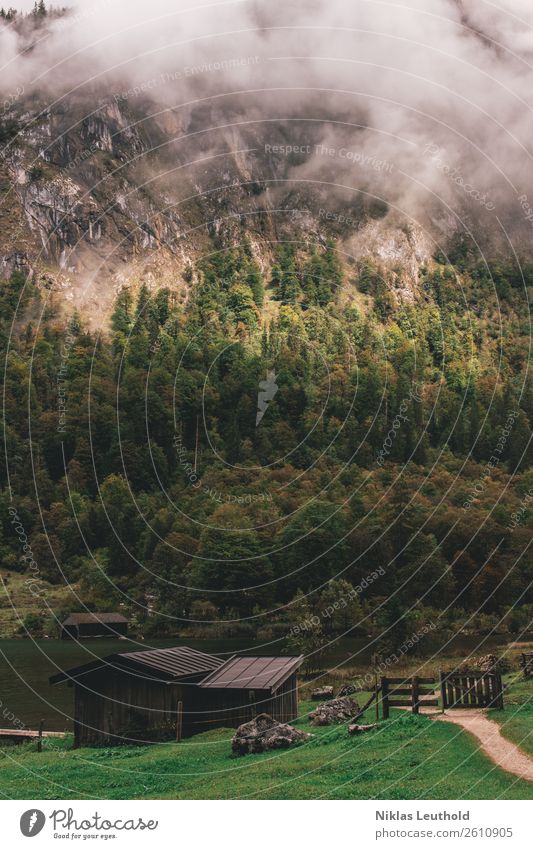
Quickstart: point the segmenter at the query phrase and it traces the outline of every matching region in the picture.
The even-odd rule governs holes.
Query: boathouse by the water
[[[60,627],[60,639],[80,639],[92,637],[123,637],[127,635],[128,621],[122,614],[114,612],[108,613],[76,613],[70,614]]]
[[[268,713],[280,722],[287,722],[297,717],[297,672],[304,657],[232,657],[226,660],[184,646],[115,654],[60,673],[49,680],[51,684],[67,683],[74,688],[74,724],[75,746],[116,745],[122,743],[174,740],[217,727],[236,727],[259,713]]]

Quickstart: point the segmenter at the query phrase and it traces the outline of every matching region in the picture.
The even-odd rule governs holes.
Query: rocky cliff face
[[[179,115],[171,110],[157,110],[148,102],[132,106],[127,100],[95,98],[89,111],[86,102],[64,101],[56,108],[33,102],[11,112],[11,135],[0,159],[0,184],[3,226],[0,236],[0,267],[5,276],[16,268],[61,291],[63,301],[84,310],[93,325],[103,322],[120,287],[144,281],[153,286],[170,285],[187,291],[182,273],[191,260],[216,246],[233,245],[247,235],[262,266],[269,263],[273,243],[285,239],[323,243],[329,236],[337,239],[344,258],[374,255],[382,264],[403,267],[397,282],[397,297],[411,299],[416,289],[419,265],[429,259],[435,247],[429,236],[380,204],[369,202],[364,192],[339,190],[324,170],[324,179],[307,178],[316,140],[307,126],[292,125],[288,146],[286,126],[272,125],[266,145],[263,130],[228,119],[228,113],[202,109]],[[290,149],[300,134],[302,153]]]

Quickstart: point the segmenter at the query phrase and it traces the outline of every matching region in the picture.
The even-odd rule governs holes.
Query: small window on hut
[[[256,705],[255,707],[256,698],[256,694],[255,690],[249,690],[249,702],[251,705],[252,715],[255,715],[256,711]]]

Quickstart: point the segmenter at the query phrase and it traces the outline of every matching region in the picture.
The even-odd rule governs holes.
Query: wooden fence
[[[461,673],[453,672],[440,672],[441,702],[443,709],[458,707],[485,708],[490,707],[503,710],[503,690],[501,674],[494,672],[466,671]]]
[[[410,707],[413,713],[418,714],[421,705],[428,706],[438,706],[438,699],[435,694],[436,678],[425,678],[415,676],[409,679],[382,677],[380,685],[382,710],[383,719],[389,719],[390,707]],[[429,690],[425,689],[426,685],[433,685]]]
[[[382,677],[379,687],[376,692],[381,692],[382,719],[389,719],[390,708],[411,708],[413,713],[418,714],[421,706],[440,707],[444,710],[448,708],[462,707],[503,709],[503,687],[500,673],[493,672],[470,671],[461,673],[453,672],[440,672],[440,689],[435,679],[415,676],[409,679]]]

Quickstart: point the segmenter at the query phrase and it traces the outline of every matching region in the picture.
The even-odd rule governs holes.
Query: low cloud
[[[18,34],[13,26],[0,26],[1,84],[5,97],[18,86],[54,104],[77,98],[93,98],[96,92],[137,92],[159,109],[171,109],[180,127],[189,128],[194,114],[201,109],[203,125],[228,123],[252,126],[264,146],[272,142],[272,126],[282,127],[287,144],[310,145],[310,153],[287,163],[290,179],[340,186],[339,192],[360,191],[379,198],[420,221],[447,216],[521,229],[519,196],[533,198],[530,140],[531,60],[533,56],[533,7],[525,0],[502,0],[497,4],[472,0],[412,0],[408,7],[398,0],[382,2],[331,0],[292,3],[236,2],[193,4],[184,0],[154,0],[149,4],[135,0],[91,0],[75,5],[67,17],[53,20],[30,37]],[[316,155],[317,143],[352,155]],[[387,162],[388,168],[369,167],[368,162]],[[426,151],[438,149],[438,161]]]

